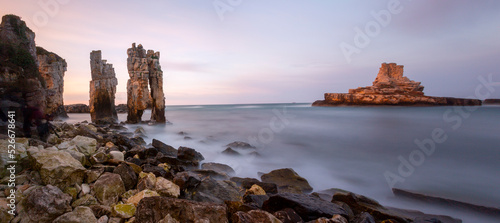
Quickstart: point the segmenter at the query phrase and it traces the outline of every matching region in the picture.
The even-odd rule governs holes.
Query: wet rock
[[[316,219],[322,217],[331,218],[333,215],[338,214],[348,218],[348,213],[341,207],[333,203],[325,201],[312,195],[300,194],[285,193],[281,193],[271,196],[263,205],[263,210],[271,212],[275,212],[287,208],[291,208],[295,210],[297,214],[299,214],[303,220],[308,221]]]
[[[293,209],[289,208],[285,208],[285,209],[275,212],[273,215],[278,219],[284,223],[303,223],[303,221],[302,219]]]
[[[158,152],[159,152],[167,156],[177,156],[178,150],[173,147],[166,144],[158,140],[154,139],[152,141],[152,146],[158,150]]]
[[[223,151],[221,153],[226,155],[235,156],[241,156],[241,153],[240,153],[236,151],[230,147],[227,148]]]
[[[227,223],[228,221],[226,214],[226,209],[225,205],[211,203],[190,201],[186,200],[163,197],[151,197],[142,199],[137,208],[136,217],[136,222],[147,223],[155,223],[163,219],[169,214],[174,219],[180,222],[208,222]]]
[[[156,181],[155,187],[155,191],[157,191],[161,196],[170,197],[176,198],[180,196],[180,190],[179,186],[168,180],[162,177],[158,177]]]
[[[224,173],[228,175],[234,175],[235,173],[234,169],[227,165],[218,163],[204,163],[201,165],[202,169],[208,170],[212,170],[217,172]]]
[[[189,191],[188,198],[197,201],[210,202],[222,204],[226,201],[237,201],[241,199],[241,194],[240,196],[239,190],[235,183],[230,181],[223,181],[217,180],[210,178],[204,178],[200,183],[193,191]]]
[[[270,198],[269,197],[268,195],[254,195],[250,194],[248,195],[244,195],[243,200],[245,204],[248,204],[259,208],[260,209],[261,209],[265,201],[266,201]]]
[[[107,172],[102,175],[99,178],[94,184],[94,189],[96,198],[98,199],[100,203],[110,206],[117,203],[119,201],[120,197],[126,190],[123,182],[120,175],[112,173]]]
[[[147,164],[142,166],[143,172],[148,173],[152,173],[157,177],[161,177],[172,178],[171,174],[164,169],[158,166],[154,166]]]
[[[65,194],[58,188],[51,185],[46,185],[48,186],[39,187],[30,192],[27,197],[23,204],[25,211],[23,212],[26,216],[21,216],[23,222],[30,222],[51,223],[55,219],[61,215],[72,210],[71,205],[70,207],[71,198],[69,195]]]
[[[341,201],[348,205],[356,216],[361,214],[364,212],[371,213],[375,220],[380,221],[389,219],[393,219],[399,222],[411,222],[412,219],[405,216],[400,216],[396,213],[389,210],[381,205],[376,201],[367,197],[349,192],[345,191],[338,191],[333,195],[332,202]]]
[[[128,190],[135,188],[137,184],[138,180],[137,176],[133,168],[129,165],[125,163],[123,163],[119,165],[113,170],[113,173],[120,175],[121,178],[124,184],[125,189]]]
[[[231,219],[233,223],[252,223],[256,222],[263,223],[281,223],[281,221],[271,214],[267,212],[260,210],[254,210],[247,212],[247,213],[239,211],[232,215],[232,219]]]
[[[179,147],[177,155],[177,158],[181,160],[192,161],[190,162],[198,163],[203,160],[204,160],[204,158],[202,154],[191,148],[185,147]]]
[[[229,178],[226,174],[218,172],[211,170],[199,169],[197,170],[190,170],[190,172],[197,174],[203,178],[204,177],[210,177],[217,180],[228,180]]]
[[[356,215],[352,222],[355,223],[374,223],[376,222],[373,216],[366,212],[359,213],[361,214]]]
[[[230,143],[225,146],[235,148],[250,149],[254,149],[255,147],[245,142],[237,141]]]
[[[233,177],[232,176],[231,181],[235,182],[243,188],[246,189],[250,189],[253,185],[257,185],[261,187],[267,193],[275,194],[278,193],[277,185],[273,183],[267,183],[261,182],[258,180],[254,178],[245,178]]]
[[[181,172],[176,174],[173,180],[174,183],[179,186],[181,191],[189,190],[193,190],[195,188],[201,183],[201,179],[200,176],[194,173],[187,171],[185,172]]]
[[[262,182],[270,183],[274,183],[277,185],[280,192],[297,192],[308,193],[312,191],[313,189],[309,184],[307,180],[296,173],[293,169],[289,168],[274,170],[269,173],[265,174],[261,176]]]
[[[76,207],[73,211],[60,216],[53,221],[53,223],[97,223],[97,220],[92,211],[89,207],[78,206],[80,207]]]
[[[147,189],[142,191],[141,191],[135,195],[127,199],[127,203],[133,204],[133,205],[137,206],[140,202],[143,199],[149,197],[155,197],[160,196],[157,192]]]
[[[126,219],[130,218],[134,216],[136,212],[136,206],[133,204],[118,204],[114,206],[113,205],[112,212],[113,216],[115,216],[121,218]]]
[[[40,172],[41,179],[45,185],[53,185],[63,189],[69,186],[82,183],[85,173],[85,169],[80,162],[73,158],[69,153],[61,151],[51,151],[43,150],[38,152],[31,155],[34,164],[34,168]]]

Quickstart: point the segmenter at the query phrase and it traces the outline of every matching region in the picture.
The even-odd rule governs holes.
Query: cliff
[[[320,100],[313,103],[313,106],[331,106],[354,105],[407,105],[416,106],[451,105],[474,106],[481,105],[481,101],[474,99],[468,99],[445,97],[437,97],[425,96],[423,92],[424,87],[420,83],[409,79],[403,75],[404,67],[393,63],[383,63],[375,80],[372,86],[362,87],[355,89],[350,89],[348,93],[325,93],[324,100]]]
[[[89,105],[92,123],[114,123],[118,121],[115,105],[115,98],[117,81],[114,69],[111,64],[107,64],[107,61],[102,59],[101,51],[92,51],[90,55],[90,60],[92,80],[90,82],[90,101]]]

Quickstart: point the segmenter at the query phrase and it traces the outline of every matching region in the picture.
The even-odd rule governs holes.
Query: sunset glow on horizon
[[[118,81],[116,103],[126,103],[127,63],[127,50],[133,43],[142,44],[144,48],[160,51],[160,63],[164,74],[164,88],[167,105],[188,104],[211,104],[312,102],[322,98],[325,92],[346,92],[350,89],[370,85],[375,78],[381,63],[394,62],[405,66],[405,76],[424,85],[426,95],[436,96],[469,97],[474,94],[478,76],[492,74],[495,81],[500,81],[500,28],[500,2],[496,1],[415,1],[404,0],[354,1],[266,1],[262,0],[248,1],[242,0],[232,5],[227,3],[227,12],[213,6],[215,1],[202,1],[195,4],[188,1],[129,1],[21,0],[1,2],[0,14],[14,14],[20,16],[36,34],[36,44],[59,55],[67,61],[68,67],[64,81],[64,104],[88,103],[90,74],[89,55],[92,50],[102,50],[102,58],[114,66]],[[343,42],[355,47],[358,51],[347,57],[341,48]],[[367,36],[360,47],[357,29]],[[384,17],[382,10],[390,12],[390,18]],[[492,97],[500,98],[500,92],[493,92]]]

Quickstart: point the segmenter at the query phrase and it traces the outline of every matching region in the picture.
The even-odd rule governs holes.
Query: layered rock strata
[[[424,87],[420,82],[416,82],[407,78],[403,74],[404,66],[393,63],[383,63],[377,76],[372,86],[362,87],[355,89],[350,89],[348,93],[325,93],[324,100],[320,100],[313,103],[313,106],[330,106],[353,105],[401,105],[422,106],[445,105],[476,106],[481,105],[481,100],[444,97],[437,97],[425,96],[423,92]]]
[[[115,107],[115,98],[117,81],[114,69],[111,64],[107,64],[107,60],[102,60],[101,51],[92,51],[90,55],[90,60],[92,79],[90,82],[90,101],[89,105],[92,123],[113,123],[118,121],[117,114]]]
[[[38,68],[41,75],[45,81],[46,85],[46,104],[45,113],[49,114],[56,117],[68,117],[65,111],[64,106],[63,98],[64,86],[64,74],[67,69],[67,65],[66,61],[56,54],[48,51],[41,47],[37,47],[37,57],[39,64]]]
[[[152,50],[146,51],[140,43],[136,48],[136,43],[132,43],[132,47],[127,50],[128,57],[127,62],[127,66],[130,78],[127,83],[127,104],[128,110],[127,123],[141,123],[143,111],[148,107],[148,102],[151,102],[151,122],[162,123],[166,123],[165,114],[165,100],[163,90],[163,74],[159,62],[160,52],[156,52]]]

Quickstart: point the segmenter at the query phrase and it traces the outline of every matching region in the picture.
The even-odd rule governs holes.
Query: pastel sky
[[[128,74],[126,66],[126,52],[133,42],[161,52],[160,63],[164,72],[164,87],[167,105],[296,102],[312,102],[323,97],[324,92],[347,92],[349,88],[371,85],[382,62],[394,62],[405,65],[405,75],[411,79],[422,82],[425,94],[435,96],[473,97],[482,77],[500,82],[500,1],[492,0],[471,1],[467,0],[400,0],[352,1],[256,0],[87,0],[0,0],[0,14],[18,14],[36,34],[36,43],[66,59],[68,67],[65,77],[64,99],[66,104],[88,103],[90,72],[89,55],[92,50],[102,50],[102,57],[114,66],[118,80],[117,103],[125,103]],[[340,48],[342,42],[358,48],[348,59]],[[500,98],[500,87],[497,83],[496,91],[486,92],[490,98]],[[357,28],[367,35],[356,44]],[[373,14],[380,14],[378,21]]]

